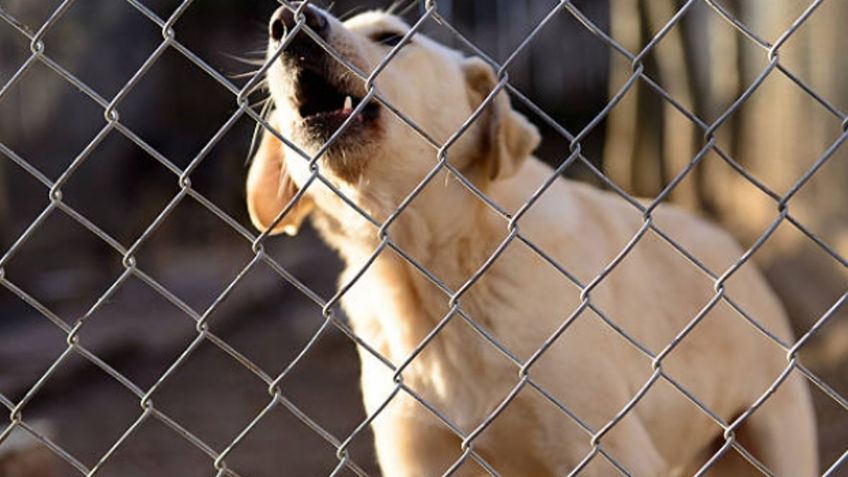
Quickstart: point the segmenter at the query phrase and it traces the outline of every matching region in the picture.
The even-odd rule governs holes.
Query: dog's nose
[[[271,37],[276,41],[281,41],[287,32],[291,31],[297,24],[297,19],[294,13],[286,7],[280,7],[273,15],[270,23],[269,32]],[[305,19],[305,25],[326,40],[329,30],[329,23],[325,15],[318,9],[308,4],[303,10],[303,15]],[[303,2],[291,2],[296,6]]]

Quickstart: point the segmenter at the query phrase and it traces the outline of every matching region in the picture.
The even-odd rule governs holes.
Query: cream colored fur
[[[655,354],[660,353],[715,295],[712,281],[650,230],[634,249],[589,295],[607,318]],[[587,308],[529,370],[529,377],[594,430],[599,431],[629,402],[652,374],[652,362]],[[520,240],[514,240],[459,300],[462,310],[521,361],[527,361],[581,304],[580,290]],[[758,399],[787,364],[784,352],[721,301],[662,363],[662,370],[728,423]],[[509,234],[508,223],[442,170],[388,229],[390,239],[453,291],[461,289]],[[467,435],[475,430],[520,381],[519,369],[456,314],[402,373],[403,383]],[[518,223],[521,234],[587,285],[614,259],[643,223],[640,213],[620,198],[573,181],[559,178]],[[349,284],[381,242],[376,229],[316,180],[301,200],[277,225],[272,221],[309,177],[308,162],[267,133],[248,175],[248,205],[256,227],[294,234],[301,221],[312,212],[317,228],[348,265],[339,283]],[[498,79],[480,59],[465,57],[418,34],[375,80],[379,93],[441,145],[472,115]],[[341,301],[355,333],[396,366],[403,364],[450,311],[450,298],[410,263],[386,247]],[[635,476],[692,475],[715,451],[723,430],[665,380],[659,379],[639,403],[600,440],[603,449]],[[384,222],[438,161],[434,148],[383,107],[373,138],[347,138],[319,162],[321,173],[377,221]],[[473,448],[503,476],[565,476],[591,452],[590,436],[532,386],[526,384],[507,408],[473,441]],[[554,171],[531,155],[540,138],[535,128],[513,109],[502,92],[448,152],[448,159],[502,208],[514,214]],[[406,391],[400,391],[373,422],[379,464],[385,477],[439,477],[461,456],[461,439]],[[778,476],[807,477],[817,474],[816,436],[810,396],[803,380],[794,373],[737,433],[739,441]],[[725,232],[688,213],[663,205],[654,212],[654,223],[713,271],[724,272],[743,252]],[[390,50],[368,38],[383,30],[407,31],[408,27],[392,15],[370,11],[342,23],[331,18],[330,44],[368,74]],[[726,284],[726,292],[767,329],[791,342],[792,336],[781,304],[751,264],[742,267]],[[276,106],[271,122],[284,137],[296,137],[303,126],[291,93],[292,79],[279,63],[267,75]],[[362,397],[369,416],[396,391],[393,372],[365,350],[360,348]],[[761,475],[731,451],[710,475]],[[594,476],[619,475],[600,455],[579,475]],[[489,475],[470,458],[455,475]],[[338,81],[362,85],[338,64]],[[311,155],[321,146],[307,141],[298,145]],[[355,179],[341,177],[351,170],[362,171]]]

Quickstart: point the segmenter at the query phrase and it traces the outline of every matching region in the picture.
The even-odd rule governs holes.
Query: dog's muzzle
[[[271,19],[269,26],[269,35],[274,42],[279,43],[297,26],[298,22],[294,12],[284,6],[277,9]],[[325,41],[329,38],[331,27],[325,14],[311,5],[307,5],[302,11],[305,25]],[[285,50],[291,54],[306,53],[310,50],[316,52],[322,48],[309,38],[305,34],[298,34]],[[297,6],[302,2],[292,2]]]
[[[352,75],[316,41],[301,29],[290,41],[287,37],[298,26],[298,16],[286,7],[280,7],[271,18],[268,30],[273,44],[277,45],[285,41],[289,41],[279,58],[292,81],[293,104],[307,129],[321,138],[326,139],[344,123],[362,101],[362,89],[351,83]],[[331,36],[333,25],[325,12],[308,4],[302,11],[304,24],[329,45],[333,40]],[[379,115],[379,105],[370,101],[356,117],[346,132],[350,132],[373,123]]]

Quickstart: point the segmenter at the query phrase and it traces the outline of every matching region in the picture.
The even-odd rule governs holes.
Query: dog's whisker
[[[393,0],[390,5],[386,7],[385,11],[390,14],[394,14],[397,9],[407,0]]]
[[[282,196],[285,191],[286,179],[286,168],[285,161],[280,161],[280,171],[278,184],[278,188],[277,192],[279,196]]]
[[[394,0],[386,7],[385,8],[386,13],[391,14],[393,14],[400,0]]]
[[[409,4],[402,9],[399,13],[396,13],[397,16],[402,17],[408,14],[412,9],[418,5],[418,1],[416,0],[410,0]]]
[[[360,5],[356,5],[343,14],[338,17],[340,21],[345,21],[355,15],[366,10],[367,7]]]
[[[256,69],[258,70],[246,71],[248,72],[238,73],[228,74],[228,77],[232,79],[241,79],[255,76],[260,70],[261,69]],[[263,83],[267,81],[268,80],[263,79],[259,82]]]
[[[267,47],[264,45],[261,46],[253,50],[249,50],[242,53],[242,54],[247,55],[251,55],[260,56],[264,57],[267,51]]]
[[[262,123],[256,122],[245,162],[245,166],[249,165],[253,156],[256,151],[259,141],[258,142],[262,129]],[[270,96],[262,101],[263,105],[260,111],[260,117],[267,122],[271,113],[273,105],[273,98]]]
[[[237,55],[230,54],[223,51],[221,54],[234,61],[251,66],[260,66],[265,63],[264,52],[261,58],[250,58]]]
[[[258,101],[249,105],[249,108],[254,108],[261,105],[264,108],[267,104],[269,102],[273,99],[270,96],[266,98]]]
[[[231,79],[241,79],[252,76],[256,74],[256,70],[252,71],[251,71],[240,73],[228,73],[226,76]]]

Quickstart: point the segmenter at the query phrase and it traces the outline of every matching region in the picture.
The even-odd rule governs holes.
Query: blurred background
[[[754,256],[787,307],[799,336],[808,330],[848,290],[848,145],[840,148],[848,103],[848,40],[843,29],[848,16],[848,2],[825,2],[780,48],[780,64],[820,98],[776,70],[714,133],[730,160],[710,151],[668,199],[720,223],[749,247],[778,216],[777,200],[762,189],[782,197],[833,144],[837,150],[789,201],[791,213],[816,239],[785,222]],[[44,312],[72,326],[81,316],[89,317],[79,336],[82,345],[146,392],[198,336],[192,318],[141,280],[130,276],[112,293],[106,293],[125,270],[119,253],[62,211],[55,211],[35,230],[5,266],[0,288],[0,402],[18,403],[67,348],[67,335]],[[686,109],[709,125],[724,114],[769,64],[766,50],[699,1],[644,59],[645,71]],[[574,135],[599,114],[632,73],[631,61],[611,48],[563,9],[542,29],[509,69],[511,83]],[[704,131],[642,81],[581,142],[587,158],[617,184],[632,194],[654,198],[704,146]],[[180,169],[190,164],[237,109],[234,96],[180,53],[169,48],[119,104],[120,122]],[[248,240],[198,202],[188,197],[145,239],[135,254],[139,268],[201,316],[254,257]],[[99,143],[62,188],[64,202],[129,249],[180,191],[178,176],[124,136],[114,132]],[[106,124],[103,109],[46,66],[37,61],[0,98],[0,143],[55,181]],[[23,419],[91,469],[141,414],[138,397],[88,360],[74,354],[58,366],[24,409]],[[162,42],[161,29],[124,0],[77,0],[44,38],[46,55],[110,101]],[[320,308],[261,262],[250,269],[209,317],[210,331],[273,377],[282,371],[324,322]],[[270,402],[266,384],[220,348],[204,341],[152,396],[157,407],[218,453]],[[240,88],[254,67],[244,62],[262,58],[267,21],[278,4],[274,0],[230,1],[195,0],[175,25],[176,39]],[[332,328],[281,383],[288,400],[342,441],[363,421],[354,344]],[[337,463],[335,448],[284,408],[271,412],[231,453],[226,463],[243,476],[328,475]],[[495,61],[503,61],[558,3],[552,0],[439,0],[439,13]],[[97,472],[103,476],[215,476],[211,457],[156,420],[147,419]],[[248,229],[243,186],[254,121],[244,116],[215,143],[191,175],[192,187]],[[676,0],[576,0],[570,3],[630,52],[639,52],[685,2]],[[0,257],[49,205],[47,188],[0,152]],[[324,299],[332,296],[340,264],[308,228],[297,237],[266,241],[270,255]],[[840,395],[848,396],[848,312],[842,306],[802,351],[802,361]],[[0,444],[0,477],[55,477],[81,474],[18,428]],[[717,3],[750,28],[749,33],[774,44],[811,3],[792,0],[725,0]],[[823,463],[834,463],[848,446],[848,412],[815,387]],[[27,38],[6,21],[0,21],[0,85],[5,85],[31,54]],[[0,0],[0,9],[30,31],[36,32],[61,1]],[[538,156],[554,165],[568,157],[568,142],[531,111],[522,109],[545,134]],[[352,458],[371,475],[378,475],[367,430],[353,441]],[[393,2],[337,0],[330,9],[337,16],[390,6]],[[174,0],[138,0],[166,20],[181,2]],[[446,43],[462,46],[445,27],[429,20],[422,31]],[[577,163],[566,171],[567,176],[603,185],[589,168]],[[411,24],[421,15],[418,3],[396,5]]]

